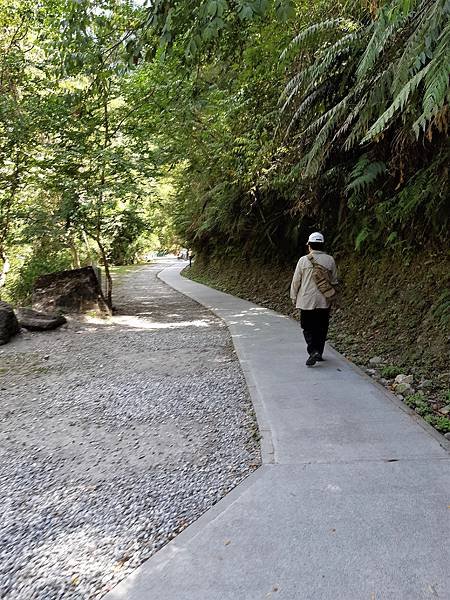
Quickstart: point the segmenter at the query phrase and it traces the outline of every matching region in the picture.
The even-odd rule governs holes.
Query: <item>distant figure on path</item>
[[[337,271],[334,258],[324,252],[324,236],[316,231],[309,236],[308,245],[309,254],[301,257],[297,264],[292,281],[290,291],[290,297],[296,308],[300,309],[300,320],[306,342],[309,356],[306,362],[306,366],[313,366],[317,361],[321,361],[328,331],[330,310],[332,299],[336,293],[334,288],[337,284]]]

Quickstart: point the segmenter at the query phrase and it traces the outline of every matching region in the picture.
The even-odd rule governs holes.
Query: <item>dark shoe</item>
[[[306,362],[306,365],[309,366],[313,366],[319,360],[320,354],[317,352],[313,352],[309,357]]]
[[[323,362],[325,360],[320,353],[319,355],[318,355],[316,360],[319,362]]]

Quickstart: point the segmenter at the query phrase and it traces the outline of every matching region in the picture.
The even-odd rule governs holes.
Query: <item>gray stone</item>
[[[400,374],[395,377],[395,383],[400,384],[412,384],[414,379],[412,374],[411,375]]]
[[[408,396],[414,393],[414,391],[411,385],[407,383],[397,383],[399,384],[394,385],[394,389],[397,394],[401,394],[404,396]]]
[[[20,326],[31,331],[44,331],[56,329],[67,322],[66,318],[64,316],[57,314],[50,314],[44,313],[28,308],[19,308],[17,311],[17,315]]]
[[[20,331],[20,327],[16,316],[12,307],[8,304],[6,302],[0,301],[0,345],[6,344],[8,341]]]
[[[423,389],[432,388],[433,386],[433,382],[430,380],[423,380],[419,385],[418,387]]]
[[[378,356],[374,356],[376,357],[372,357],[369,361],[369,364],[372,365],[378,365],[383,363],[384,362],[382,358]]]
[[[450,412],[450,404],[448,404],[440,409],[439,412],[444,415],[448,415]]]
[[[450,440],[450,432],[446,433],[444,435],[446,439]]]

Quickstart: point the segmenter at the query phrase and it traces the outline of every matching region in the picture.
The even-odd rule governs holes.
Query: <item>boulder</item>
[[[56,314],[50,314],[39,312],[35,310],[27,308],[19,308],[16,312],[20,326],[31,331],[46,331],[55,329],[68,322],[64,316]]]
[[[20,331],[20,327],[12,306],[0,300],[0,345],[6,344],[8,341]]]
[[[32,305],[35,310],[50,313],[60,312],[71,313],[81,313],[90,312],[111,314],[105,299],[95,272],[91,266],[78,269],[57,272],[44,275],[38,278],[33,286]]]

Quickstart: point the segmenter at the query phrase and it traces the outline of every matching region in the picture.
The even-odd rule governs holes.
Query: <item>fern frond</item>
[[[304,42],[317,35],[325,31],[338,29],[341,26],[347,22],[341,18],[337,18],[335,19],[330,19],[316,23],[304,29],[296,36],[292,40],[283,51],[279,59],[283,61],[286,56],[291,50],[300,46]]]
[[[397,95],[388,109],[383,112],[383,113],[372,126],[367,133],[361,142],[366,142],[382,132],[390,122],[392,118],[398,110],[403,110],[410,96],[417,88],[427,73],[431,65],[429,64],[408,81],[402,89]]]
[[[366,97],[366,101],[355,109],[358,119],[353,128],[344,145],[345,150],[351,149],[366,134],[369,127],[369,123],[384,110],[389,97],[388,91],[392,81],[394,67],[390,63],[386,70],[379,74],[363,88],[368,90]]]
[[[324,84],[315,90],[305,97],[295,112],[291,119],[286,132],[286,138],[289,134],[293,127],[301,117],[302,113],[305,113],[307,109],[311,106],[320,95],[327,86],[327,84]]]
[[[288,105],[292,99],[299,91],[304,81],[314,69],[315,65],[314,64],[301,71],[292,78],[286,85],[281,95],[279,101],[279,105],[287,96],[288,100],[284,103]],[[286,107],[283,105],[282,111]]]
[[[309,85],[309,89],[304,92],[304,95],[311,93],[311,82],[316,86],[321,83],[324,78],[328,79],[330,76],[330,69],[333,64],[344,55],[354,49],[352,45],[360,39],[359,31],[344,36],[324,52],[323,56],[319,57],[313,64],[290,80],[283,91],[280,101],[284,98],[287,98],[281,108],[282,113],[289,107],[294,97],[298,95],[301,90],[302,85]],[[345,70],[342,59],[337,66]]]
[[[350,176],[351,181],[346,188],[346,192],[361,192],[371,185],[380,175],[384,174],[387,170],[386,164],[381,161],[372,162],[368,159],[367,155],[363,155],[357,163]]]
[[[367,95],[363,95],[363,96],[349,113],[347,117],[342,125],[336,133],[333,138],[332,143],[336,142],[339,138],[346,134],[351,125],[360,114],[362,109],[366,103],[367,99]],[[352,146],[347,146],[348,138],[343,147],[347,150]]]
[[[406,16],[398,15],[389,25],[387,21],[386,16],[389,7],[383,7],[380,11],[380,15],[373,25],[373,31],[372,36],[362,57],[356,71],[356,76],[359,81],[363,80],[371,70],[382,53],[387,43],[391,37],[398,29],[405,20]]]
[[[423,66],[431,56],[430,53],[436,44],[441,28],[443,21],[445,5],[449,0],[425,0],[420,6],[411,25],[413,30],[396,65],[396,76],[393,82],[393,92],[394,94],[405,85],[409,78]]]
[[[302,132],[301,131],[300,137],[302,138],[308,135],[314,135],[317,131],[322,130],[327,125],[327,121],[332,123],[334,125],[336,124],[335,119],[341,115],[343,111],[347,108],[349,102],[351,101],[352,95],[350,94],[344,98],[312,123]]]
[[[318,133],[311,149],[307,155],[307,163],[305,171],[305,176],[314,176],[316,175],[330,150],[329,138],[331,134],[335,129],[339,120],[342,116],[348,105],[351,99],[351,94],[343,99],[312,125],[316,126],[319,122],[323,123],[322,127]],[[312,129],[311,125],[305,132]]]
[[[441,34],[438,46],[425,79],[425,90],[422,102],[422,113],[412,126],[417,139],[421,131],[425,130],[427,125],[433,117],[437,114],[444,104],[448,97],[450,90],[449,82],[450,66],[450,22]]]

